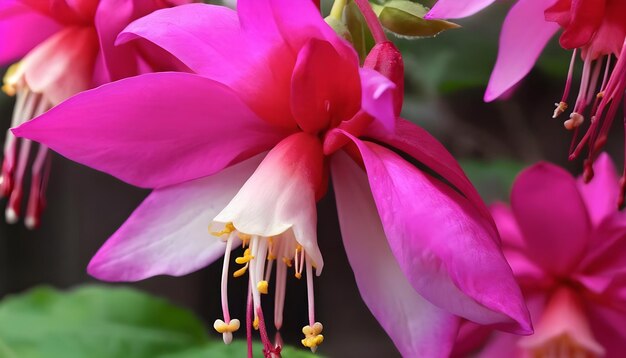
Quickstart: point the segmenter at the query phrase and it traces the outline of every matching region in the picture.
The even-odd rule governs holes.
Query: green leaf
[[[349,2],[344,11],[345,23],[351,35],[352,43],[359,56],[362,63],[369,52],[374,45],[375,42],[357,5],[353,2]]]
[[[460,163],[466,174],[486,203],[491,203],[495,201],[501,201],[508,202],[511,188],[517,174],[526,166],[522,163],[508,160],[496,160],[488,162],[472,160],[461,160]]]
[[[374,6],[377,12],[381,23],[386,29],[397,35],[410,38],[432,37],[445,30],[461,27],[454,23],[442,20],[427,20],[422,17],[429,11],[423,5],[406,0],[391,0],[383,6]]]
[[[101,286],[88,286],[68,292],[62,292],[48,287],[36,288],[26,293],[7,298],[0,303],[0,351],[2,357],[31,358],[65,358],[69,357],[112,358],[118,357],[149,358],[159,357],[164,354],[205,344],[207,340],[204,325],[189,312],[176,307],[162,300],[128,288],[109,288]]]
[[[191,349],[172,354],[165,355],[159,358],[196,358],[219,357],[245,357],[247,350],[247,342],[242,340],[234,340],[230,345],[226,345],[219,341],[207,344],[201,347]],[[296,348],[285,346],[281,352],[283,358],[323,358],[323,356],[319,354],[314,354],[305,348]],[[254,342],[253,347],[253,351],[257,357],[261,351],[262,353],[262,345],[258,342]]]

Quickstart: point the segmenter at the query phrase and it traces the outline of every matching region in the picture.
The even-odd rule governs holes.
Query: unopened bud
[[[392,81],[396,86],[394,93],[394,108],[396,116],[399,116],[403,104],[404,84],[404,65],[401,53],[393,43],[389,41],[386,41],[375,45],[365,59],[363,67],[373,69],[380,73]]]

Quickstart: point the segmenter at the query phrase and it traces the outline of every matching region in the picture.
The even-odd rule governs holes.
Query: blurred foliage
[[[480,161],[476,160],[461,160],[460,163],[466,174],[475,187],[485,202],[489,204],[498,201],[509,202],[510,190],[515,179],[518,174],[525,166],[525,164],[509,160]]]
[[[177,307],[163,300],[129,288],[116,288],[88,285],[66,293],[47,287],[35,288],[23,294],[11,296],[0,302],[0,357],[9,358],[191,358],[246,356],[246,346],[245,341],[237,341],[228,347],[220,340],[210,341],[204,326],[191,312]],[[286,347],[284,357],[302,358],[313,356],[305,350]],[[261,345],[255,345],[255,352],[261,352]]]

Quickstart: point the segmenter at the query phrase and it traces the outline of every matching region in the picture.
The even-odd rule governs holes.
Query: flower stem
[[[342,18],[343,11],[346,5],[347,1],[348,0],[335,0],[332,7],[329,15],[333,18],[338,19],[336,20],[341,20]]]
[[[370,31],[371,32],[376,43],[382,43],[388,41],[381,24],[380,23],[377,16],[374,12],[371,6],[367,0],[353,0],[359,8],[364,17]]]

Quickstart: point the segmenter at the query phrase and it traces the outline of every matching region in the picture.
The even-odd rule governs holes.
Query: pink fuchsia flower
[[[520,0],[511,8],[502,28],[498,58],[485,94],[485,101],[494,100],[508,91],[530,71],[548,41],[561,29],[560,44],[564,49],[574,49],[562,100],[557,105],[553,117],[557,117],[568,109],[568,101],[577,54],[583,59],[583,68],[579,92],[569,117],[564,123],[565,128],[574,131],[570,159],[578,157],[587,146],[589,155],[585,163],[585,180],[589,181],[593,176],[593,162],[605,144],[608,132],[622,102],[626,85],[626,0]],[[427,16],[434,18],[457,18],[470,15],[491,4],[495,0],[439,0]],[[619,200],[620,207],[624,206],[626,179],[622,179]],[[589,118],[589,125],[583,137],[579,141],[579,133],[585,117]]]
[[[18,126],[75,94],[103,83],[142,73],[178,67],[162,51],[148,42],[138,42],[115,47],[114,42],[117,36],[130,22],[155,10],[192,1],[148,0],[61,0],[5,0],[0,5],[0,66],[20,60],[10,68],[5,77],[3,91],[17,98],[11,126]],[[4,160],[0,177],[0,197],[7,197],[6,222],[14,223],[19,219],[23,195],[23,181],[32,144],[29,140],[19,141],[8,131],[4,151]],[[25,225],[30,228],[38,226],[41,212],[45,204],[45,189],[49,173],[48,151],[46,145],[40,145],[32,167],[32,179],[25,220]]]
[[[595,165],[596,179],[589,184],[584,184],[582,178],[576,179],[559,167],[545,163],[535,165],[521,173],[514,184],[511,196],[511,208],[499,203],[491,209],[502,238],[503,250],[523,290],[535,327],[535,335],[522,338],[496,331],[484,342],[480,329],[469,323],[462,331],[461,346],[483,345],[480,357],[621,357],[626,347],[626,333],[623,326],[626,321],[626,263],[624,253],[626,246],[626,215],[614,210],[614,197],[619,192],[618,176],[608,155],[602,153]]]
[[[447,356],[454,342],[460,317],[523,335],[532,331],[518,286],[499,248],[498,234],[488,211],[455,160],[431,135],[399,117],[396,85],[374,69],[379,69],[397,81],[402,59],[390,43],[380,43],[367,61],[369,68],[360,68],[356,52],[325,23],[312,1],[274,0],[239,0],[237,12],[218,6],[194,4],[159,11],[133,23],[119,36],[120,43],[142,37],[169,51],[196,73],[152,73],[122,80],[76,95],[45,114],[14,129],[14,134],[44,143],[68,158],[111,174],[133,185],[155,189],[91,260],[89,273],[106,281],[134,281],[161,274],[179,276],[195,271],[224,256],[222,283],[222,316],[214,325],[228,343],[241,323],[229,313],[227,291],[228,277],[248,274],[249,284],[247,327],[258,326],[267,356],[279,352],[268,338],[260,297],[269,291],[272,271],[275,267],[275,326],[282,327],[287,275],[290,269],[298,279],[306,273],[309,315],[302,344],[314,350],[323,340],[323,326],[315,319],[313,270],[319,275],[324,264],[316,236],[316,201],[324,195],[331,175],[336,197],[344,245],[364,301],[405,356]],[[231,251],[240,246],[244,252],[234,260],[240,267],[231,274]],[[381,58],[399,60],[392,69],[382,67]]]

